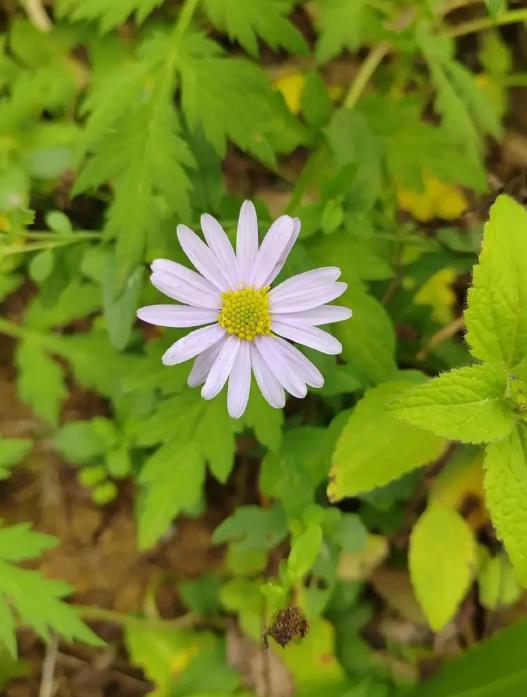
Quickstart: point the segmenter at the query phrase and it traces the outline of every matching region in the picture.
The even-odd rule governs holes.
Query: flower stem
[[[205,620],[195,613],[190,612],[175,618],[169,619],[138,617],[130,614],[124,613],[114,610],[102,608],[94,606],[78,605],[74,604],[73,607],[80,616],[86,620],[108,622],[120,625],[124,627],[137,626],[139,625],[146,629],[160,630],[181,629],[190,628],[195,626],[200,623],[223,627],[224,623],[220,620],[213,621]]]
[[[194,14],[199,4],[199,0],[185,0],[185,1],[181,9],[176,23],[174,35],[176,39],[181,39],[187,30],[192,20]]]
[[[356,105],[373,74],[384,58],[390,50],[390,44],[387,42],[382,42],[372,49],[361,65],[349,89],[344,101],[344,106],[351,109]]]
[[[527,9],[518,9],[505,12],[495,18],[487,17],[478,18],[464,22],[446,31],[446,35],[452,38],[463,36],[499,26],[516,23],[527,22]]]

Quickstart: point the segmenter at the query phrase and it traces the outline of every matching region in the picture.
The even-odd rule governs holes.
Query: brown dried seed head
[[[296,607],[288,607],[277,611],[269,627],[264,634],[264,646],[267,646],[267,637],[270,636],[283,648],[287,645],[295,638],[301,639],[305,637],[309,630],[309,622],[300,608]]]

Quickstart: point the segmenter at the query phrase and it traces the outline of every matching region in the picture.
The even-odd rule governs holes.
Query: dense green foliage
[[[225,614],[235,616],[243,633],[257,642],[277,609],[297,604],[310,620],[310,632],[300,644],[277,649],[299,696],[387,697],[391,695],[511,697],[527,690],[527,677],[517,649],[526,639],[522,622],[459,658],[417,688],[419,660],[431,656],[434,633],[455,625],[456,614],[476,583],[479,607],[489,614],[515,604],[527,583],[527,211],[509,196],[501,194],[489,210],[488,152],[499,148],[510,107],[509,86],[527,81],[509,36],[500,27],[527,21],[527,11],[489,0],[488,5],[437,0],[57,0],[45,4],[23,0],[0,12],[5,34],[0,41],[0,303],[0,334],[12,338],[17,395],[39,421],[34,441],[59,453],[96,506],[110,506],[133,481],[138,549],[155,550],[179,515],[198,517],[241,480],[252,484],[236,492],[236,505],[213,533],[211,545],[225,545],[221,568],[179,584],[181,603],[201,621],[177,629],[131,617],[123,620],[128,655],[154,684],[157,697],[251,695],[247,682],[226,658]],[[341,357],[306,352],[326,377],[324,387],[276,412],[253,390],[247,411],[239,422],[228,417],[224,394],[209,402],[185,385],[189,366],[162,367],[160,356],[182,332],[147,330],[136,321],[136,308],[160,296],[147,282],[146,264],[159,257],[184,261],[174,233],[179,221],[195,226],[204,210],[218,216],[231,236],[242,199],[253,198],[263,228],[282,211],[302,218],[302,232],[282,276],[319,266],[338,265],[349,288],[341,300],[354,314],[332,330],[344,345]],[[0,643],[15,657],[17,621],[49,640],[51,633],[97,645],[98,639],[63,598],[73,589],[19,563],[37,557],[58,541],[13,520],[0,527]],[[409,621],[391,594],[378,591],[385,571],[410,580],[403,591],[420,634],[383,636],[383,651],[375,651],[363,634],[382,602]],[[31,457],[32,439],[0,433],[0,480],[6,480]],[[105,407],[74,420],[64,418],[64,406],[78,389],[98,395]],[[463,504],[474,494],[480,503],[475,516]]]

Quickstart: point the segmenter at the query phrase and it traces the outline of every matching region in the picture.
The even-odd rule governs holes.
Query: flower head
[[[316,326],[348,319],[352,313],[348,308],[325,304],[341,296],[347,285],[337,281],[341,271],[336,267],[325,267],[295,275],[271,289],[271,284],[281,270],[300,232],[300,220],[285,215],[275,220],[259,246],[256,211],[252,203],[246,200],[240,210],[235,251],[219,222],[207,213],[200,218],[206,244],[186,225],[178,225],[177,232],[180,245],[198,273],[172,261],[159,258],[152,263],[151,283],[163,293],[183,304],[146,306],[138,310],[138,317],[149,323],[166,327],[200,327],[174,343],[162,357],[163,363],[168,366],[196,358],[188,379],[189,386],[202,385],[201,394],[206,400],[215,397],[228,382],[228,411],[232,417],[239,418],[247,408],[252,373],[264,397],[272,407],[281,408],[285,403],[285,390],[295,397],[304,398],[308,386],[321,388],[324,379],[316,366],[290,342],[299,343],[328,354],[339,354],[342,348],[340,342]]]

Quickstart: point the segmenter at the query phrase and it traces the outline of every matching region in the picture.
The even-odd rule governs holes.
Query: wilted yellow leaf
[[[296,115],[300,112],[301,106],[301,98],[305,82],[305,75],[300,72],[294,72],[280,76],[273,81],[273,87],[282,94],[287,106],[292,113]]]
[[[354,553],[343,551],[340,557],[337,571],[337,575],[344,580],[359,580],[367,578],[375,568],[379,566],[388,554],[388,544],[386,538],[380,535],[369,534],[367,542],[364,548]]]
[[[456,295],[452,288],[452,285],[456,278],[456,272],[452,269],[446,268],[439,271],[429,278],[427,282],[421,287],[414,297],[414,302],[419,305],[428,305],[432,306],[432,318],[442,324],[446,324],[453,320],[454,316],[453,308],[456,301]]]
[[[421,222],[425,222],[437,217],[446,220],[453,220],[458,218],[467,207],[468,203],[463,193],[457,186],[443,182],[433,177],[425,175],[423,179],[424,187],[423,192],[416,192],[400,187],[396,187],[397,198],[400,208],[409,212],[415,218]]]

